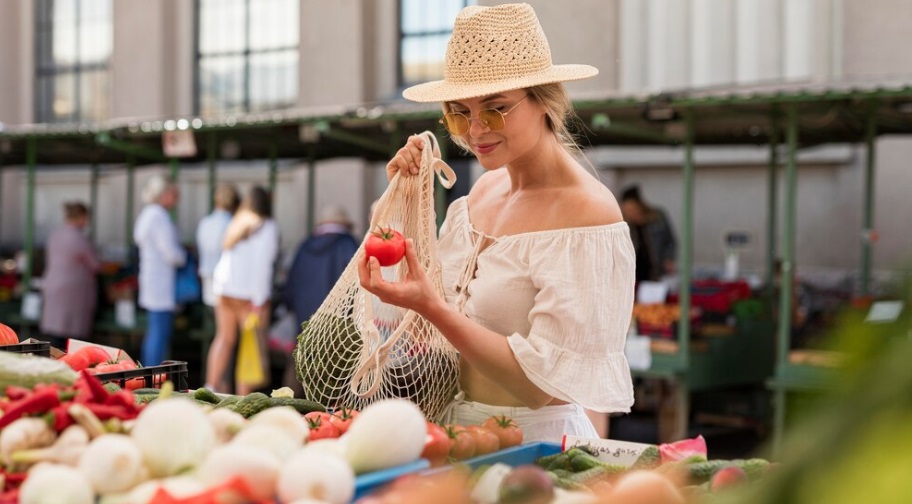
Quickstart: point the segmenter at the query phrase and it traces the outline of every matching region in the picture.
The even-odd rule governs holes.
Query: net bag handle
[[[377,227],[387,213],[395,198],[401,198],[403,214],[425,216],[425,229],[436,229],[436,218],[433,201],[433,182],[435,175],[443,186],[449,190],[456,181],[456,174],[449,165],[441,159],[438,140],[432,132],[426,131],[417,136],[424,140],[418,174],[410,177],[402,177],[401,173],[396,173],[380,199],[371,218],[370,229]],[[386,341],[381,342],[382,337],[374,321],[372,294],[359,287],[357,301],[363,312],[360,327],[360,332],[364,341],[362,357],[352,377],[350,387],[353,394],[363,398],[371,398],[378,392],[382,383],[382,372],[391,351],[408,329],[413,326],[418,315],[413,310],[408,310],[396,328]],[[425,273],[429,275],[440,293],[442,289],[436,252],[436,246],[432,245],[422,252],[426,255]],[[422,184],[429,189],[430,198],[424,201],[421,189]],[[405,274],[405,263],[400,268],[400,277]],[[434,244],[437,238],[433,236],[430,243]]]

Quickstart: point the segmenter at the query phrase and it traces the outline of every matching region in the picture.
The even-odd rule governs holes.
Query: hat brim
[[[598,74],[598,70],[593,66],[578,64],[554,65],[545,71],[510,79],[500,80],[495,82],[464,84],[443,80],[434,81],[420,84],[406,88],[403,92],[403,97],[411,101],[427,103],[432,102],[443,102],[460,100],[495,94],[501,92],[560,82],[574,81],[592,77]]]

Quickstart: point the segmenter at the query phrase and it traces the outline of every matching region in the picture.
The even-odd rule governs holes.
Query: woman
[[[445,79],[405,89],[404,97],[418,102],[442,101],[445,125],[455,142],[474,154],[485,170],[467,196],[452,202],[437,243],[446,299],[440,298],[418,264],[413,244],[406,244],[409,277],[398,283],[384,281],[375,258],[360,262],[360,283],[383,301],[416,311],[436,326],[460,353],[462,389],[454,406],[454,422],[474,425],[497,413],[514,417],[528,440],[559,441],[563,434],[599,437],[584,409],[606,412],[628,412],[633,400],[631,376],[623,351],[633,303],[635,258],[628,231],[615,197],[575,159],[579,152],[566,126],[573,109],[561,82],[595,76],[597,69],[584,65],[553,65],[544,35],[532,8],[523,3],[492,7],[468,6],[457,17],[447,51]],[[388,176],[417,174],[423,141],[413,136],[387,165]]]
[[[66,350],[66,338],[87,339],[90,335],[96,307],[97,291],[96,273],[101,266],[93,246],[84,233],[88,220],[88,208],[82,202],[64,203],[65,224],[51,233],[47,241],[45,254],[46,268],[43,278],[43,309],[40,326],[41,332],[50,339],[52,346]]]
[[[145,185],[142,194],[145,205],[137,217],[134,227],[134,240],[139,250],[139,306],[147,311],[147,329],[142,343],[141,363],[146,366],[158,365],[167,358],[170,350],[176,304],[175,295],[175,270],[186,262],[186,253],[180,243],[178,230],[168,212],[175,207],[179,198],[179,190],[173,181],[162,175],[155,175]]]
[[[230,357],[234,351],[239,329],[251,314],[259,318],[258,342],[264,381],[268,382],[268,357],[265,328],[269,326],[269,303],[273,282],[273,270],[278,248],[278,228],[271,216],[271,205],[269,193],[261,187],[255,186],[250,191],[226,229],[222,254],[215,268],[213,276],[213,291],[217,297],[216,310],[216,335],[208,353],[205,387],[217,392],[226,392],[230,389],[224,379],[225,371]],[[237,393],[246,396],[264,383],[241,383],[236,384]]]

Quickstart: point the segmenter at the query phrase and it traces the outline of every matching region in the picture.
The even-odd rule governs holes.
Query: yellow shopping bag
[[[260,321],[258,315],[251,313],[244,321],[242,333],[240,339],[235,372],[235,379],[237,383],[241,383],[249,385],[259,385],[265,380],[260,353],[257,331]]]

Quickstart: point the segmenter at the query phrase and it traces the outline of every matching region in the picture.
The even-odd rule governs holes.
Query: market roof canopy
[[[254,159],[279,158],[322,159],[338,157],[356,157],[385,162],[410,134],[432,129],[441,138],[446,135],[439,124],[440,106],[399,101],[348,107],[290,109],[275,112],[213,118],[186,117],[165,119],[128,118],[88,124],[0,125],[0,163],[6,165],[28,164],[28,142],[35,139],[36,164],[126,163],[131,158],[137,163],[163,162],[162,137],[164,131],[194,131],[198,153],[185,159],[189,162],[203,162],[212,146],[216,159]],[[799,142],[803,146],[831,143],[855,143],[865,140],[866,124],[873,114],[878,134],[912,134],[912,79],[891,81],[774,82],[747,86],[706,88],[637,95],[614,94],[576,98],[575,105],[584,125],[585,145],[648,145],[685,143],[687,134],[686,117],[689,113],[693,121],[693,143],[703,145],[768,144],[774,131],[784,131],[786,109],[794,105],[799,118]],[[463,154],[456,149],[451,149],[451,157]]]

